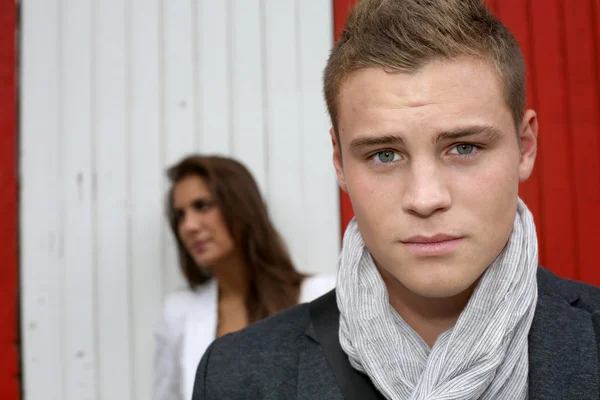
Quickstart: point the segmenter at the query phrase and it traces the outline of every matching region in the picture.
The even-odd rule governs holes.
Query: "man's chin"
[[[456,273],[442,274],[436,273],[431,275],[425,274],[419,276],[405,277],[405,279],[398,277],[403,286],[415,294],[421,297],[435,299],[450,298],[458,296],[466,292],[472,292],[480,276],[461,275]]]
[[[460,295],[464,293],[470,289],[470,285],[430,285],[426,286],[418,286],[413,289],[409,287],[409,290],[423,298],[436,299],[452,298]]]

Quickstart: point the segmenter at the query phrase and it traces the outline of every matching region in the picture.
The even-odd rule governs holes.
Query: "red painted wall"
[[[18,208],[17,177],[17,135],[16,128],[17,112],[16,79],[16,8],[14,0],[0,0],[0,398],[4,400],[15,400],[20,399],[18,335],[18,295],[17,291],[18,283],[17,243],[18,227],[17,222]]]
[[[334,40],[337,41],[345,25],[345,20],[349,11],[356,2],[358,0],[333,0],[334,8]],[[340,199],[341,221],[341,232],[342,236],[348,224],[354,215],[349,197],[346,192],[340,189]]]
[[[521,195],[534,215],[538,229],[541,263],[562,276],[581,280],[600,286],[600,272],[594,246],[600,241],[600,0],[563,1],[559,0],[488,0],[490,7],[515,35],[520,43],[527,63],[527,79],[528,105],[538,112],[540,124],[539,149],[537,162],[532,178],[521,186]],[[350,6],[356,0],[334,0],[335,30],[337,39]],[[353,214],[348,196],[341,194],[342,233]]]

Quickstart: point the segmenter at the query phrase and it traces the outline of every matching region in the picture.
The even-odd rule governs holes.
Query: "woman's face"
[[[235,244],[221,211],[218,207],[212,194],[205,180],[197,175],[189,175],[177,182],[173,191],[173,202],[177,225],[178,236],[188,252],[199,266],[212,267],[231,256],[235,250]]]

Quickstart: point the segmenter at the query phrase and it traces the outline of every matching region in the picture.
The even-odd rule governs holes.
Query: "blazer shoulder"
[[[308,337],[304,334],[310,322],[307,304],[300,304],[249,326],[243,330],[229,334],[215,340],[203,356],[197,371],[193,399],[224,398],[236,399],[241,398],[268,398],[269,393],[280,390],[282,385],[288,385],[293,391],[298,372],[298,359],[307,346]]]
[[[305,333],[310,322],[310,318],[307,304],[300,304],[261,320],[239,331],[223,336],[215,341],[214,353],[221,351],[224,356],[235,355],[234,361],[238,361],[242,358],[247,358],[253,361],[262,361],[265,355],[282,355],[286,353],[294,353],[301,350],[299,344],[304,342]]]
[[[538,288],[540,295],[548,296],[560,299],[566,302],[573,307],[583,310],[591,314],[595,314],[600,313],[600,288],[590,284],[570,279],[562,278],[547,269],[540,267],[538,271]]]

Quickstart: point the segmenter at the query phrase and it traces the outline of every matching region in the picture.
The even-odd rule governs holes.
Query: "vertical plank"
[[[130,95],[128,105],[131,111],[130,121],[131,143],[129,158],[129,165],[131,176],[129,181],[131,222],[131,304],[132,338],[134,366],[132,399],[143,400],[152,398],[151,393],[153,371],[154,327],[160,316],[162,299],[164,288],[162,254],[162,235],[166,228],[163,215],[163,180],[161,130],[163,115],[161,111],[162,86],[161,81],[161,13],[160,0],[132,0],[130,4],[130,40],[127,52],[131,69],[129,84]]]
[[[333,15],[334,13],[334,39],[338,41],[345,26],[345,22],[348,14],[356,0],[334,0]],[[341,232],[340,236],[342,238],[348,224],[353,219],[354,213],[350,199],[347,193],[340,189],[339,188],[340,198],[341,222]]]
[[[303,176],[302,194],[304,198],[304,212],[305,235],[303,252],[307,261],[306,266],[301,266],[306,272],[334,274],[340,243],[340,206],[339,189],[336,181],[335,172],[331,159],[332,151],[329,133],[330,123],[322,92],[322,72],[325,66],[333,38],[333,10],[331,2],[324,2],[317,0],[296,0],[298,22],[297,27],[297,53],[300,95],[300,111],[298,117],[300,142],[299,147],[302,156]],[[314,234],[317,227],[318,234]]]
[[[63,46],[60,82],[62,86],[61,111],[63,138],[61,151],[62,167],[61,183],[64,229],[64,290],[62,294],[65,314],[61,334],[65,336],[65,356],[66,400],[81,400],[96,399],[96,362],[95,341],[96,323],[95,285],[94,234],[93,225],[95,221],[94,208],[96,190],[94,181],[92,146],[94,141],[92,111],[92,70],[91,66],[93,41],[93,9],[91,0],[62,0],[61,39]]]
[[[540,217],[535,220],[541,237],[540,246],[540,254],[543,265],[562,276],[574,277],[575,242],[573,220],[573,205],[572,192],[563,190],[571,185],[572,179],[569,157],[569,138],[565,99],[564,66],[561,50],[561,30],[559,2],[555,0],[545,2],[533,1],[529,3],[528,17],[530,29],[530,46],[531,58],[527,65],[529,78],[532,74],[540,84],[535,85],[535,107],[540,125],[538,143],[537,170],[541,181],[540,194],[543,204]],[[553,81],[552,85],[544,84]]]
[[[193,69],[198,68],[194,63],[194,46],[192,22],[194,14],[192,0],[179,0],[175,1],[163,1],[164,13],[164,51],[163,55],[165,100],[164,106],[165,118],[165,127],[163,140],[165,153],[163,169],[171,165],[197,148],[197,137],[194,124],[195,120],[193,113],[195,109],[194,86],[194,76]],[[171,234],[165,230],[164,244],[165,248],[165,257],[164,261],[166,288],[168,292],[172,291],[185,285],[183,278],[177,266],[176,246]]]
[[[517,39],[524,57],[526,66],[526,80],[527,108],[531,108],[535,109],[537,106],[537,88],[536,75],[532,73],[535,63],[532,47],[532,36],[530,30],[529,11],[528,2],[520,0],[503,0],[494,4],[496,16],[504,23]],[[541,163],[536,163],[529,179],[524,183],[520,185],[519,194],[527,205],[534,217],[535,221],[540,221],[543,213],[543,199],[540,195],[542,183],[540,176],[542,167]],[[541,225],[538,225],[539,251],[541,262],[545,261],[544,231],[540,229]]]
[[[266,141],[264,115],[264,72],[262,68],[263,46],[261,39],[261,0],[231,0],[230,17],[231,58],[232,74],[231,78],[232,90],[232,155],[242,161],[252,172],[264,194],[269,192],[267,185],[267,179],[268,169],[266,151],[267,146]]]
[[[196,86],[198,102],[197,107],[198,133],[199,137],[197,151],[206,154],[227,154],[231,151],[230,140],[230,86],[229,75],[232,67],[228,61],[228,26],[227,1],[198,0],[197,15],[195,21],[195,36],[197,40],[198,67],[193,70],[198,76],[196,80]]]
[[[18,328],[18,243],[17,239],[18,233],[17,219],[18,213],[17,151],[17,72],[15,67],[17,51],[16,44],[16,4],[11,1],[1,1],[0,6],[0,80],[3,84],[0,89],[0,202],[3,206],[0,210],[0,257],[3,261],[0,267],[0,318],[3,322],[0,326],[0,392],[6,400],[16,400],[20,398]]]
[[[129,232],[129,215],[127,211],[128,193],[128,160],[129,146],[127,89],[126,28],[126,8],[120,0],[96,2],[94,11],[96,32],[93,45],[96,53],[94,58],[95,110],[94,118],[95,138],[93,149],[96,162],[97,217],[95,221],[97,265],[96,285],[97,301],[97,321],[98,386],[100,399],[132,399],[132,387],[129,291],[130,287]]]
[[[498,12],[498,1],[496,0],[485,0],[485,3],[490,10],[495,14],[499,13]]]
[[[61,109],[59,80],[61,61],[61,46],[59,33],[61,17],[60,0],[23,2],[22,7],[22,33],[20,109],[20,232],[21,320],[23,380],[23,393],[27,400],[66,399],[63,319],[63,230],[59,215],[61,194],[59,180],[61,149],[60,113]]]
[[[265,80],[266,90],[264,96],[266,105],[265,118],[268,129],[267,143],[268,149],[266,156],[271,166],[267,179],[269,191],[267,199],[275,223],[286,242],[295,263],[299,266],[307,266],[305,247],[306,236],[305,213],[306,215],[303,192],[303,169],[301,152],[293,149],[301,149],[301,138],[299,134],[299,97],[297,48],[295,0],[265,0],[264,4],[265,76],[269,77]]]
[[[166,165],[170,165],[184,155],[191,152],[197,147],[194,123],[195,100],[193,87],[194,73],[194,55],[192,19],[193,21],[193,0],[177,0],[175,1],[163,1],[164,12],[163,51],[165,102],[164,106],[165,118],[165,157]]]
[[[595,53],[596,79],[596,85],[597,95],[600,96],[600,0],[593,0],[593,4],[592,15],[594,27],[596,51]],[[597,154],[600,158],[600,149],[598,149]],[[600,125],[596,128],[600,130]],[[595,272],[597,270],[593,267],[592,267]],[[595,282],[598,279],[594,279]],[[600,98],[597,100],[600,101]]]
[[[333,11],[334,9],[333,17],[334,23],[333,36],[336,41],[340,38],[342,30],[344,29],[347,16],[354,5],[358,0],[333,0]]]
[[[567,65],[567,92],[569,119],[569,126],[571,130],[570,156],[574,171],[573,185],[576,202],[575,217],[576,223],[578,279],[600,286],[600,275],[596,267],[596,251],[595,247],[600,239],[598,228],[600,223],[600,165],[598,154],[600,143],[597,130],[600,125],[600,106],[598,86],[594,84],[597,78],[595,51],[595,33],[593,28],[592,5],[590,0],[583,0],[576,2],[562,2],[565,28],[566,57]]]
[[[600,0],[592,0],[592,16],[594,29],[596,50],[595,56],[596,66],[596,78],[597,92],[600,93]],[[600,154],[600,148],[599,150]]]

